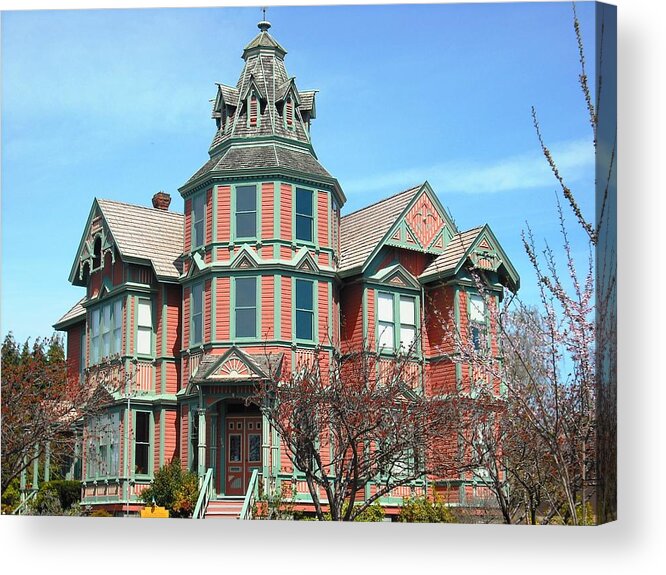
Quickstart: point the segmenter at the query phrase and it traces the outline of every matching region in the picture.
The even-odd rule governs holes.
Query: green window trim
[[[315,296],[317,289],[316,282],[311,280],[295,278],[294,287],[294,317],[295,329],[294,334],[297,341],[315,342],[316,332],[315,318],[316,300]]]
[[[154,357],[154,349],[155,339],[154,334],[153,307],[151,298],[136,297],[136,312],[135,333],[136,357],[150,358]]]
[[[89,418],[86,425],[87,439],[85,480],[97,480],[115,478],[121,476],[119,455],[120,451],[120,411],[113,411],[105,414]]]
[[[205,244],[205,232],[206,224],[205,220],[206,206],[206,191],[202,191],[192,197],[192,216],[191,231],[192,245],[191,247],[192,251]]]
[[[232,203],[232,237],[234,241],[255,241],[259,238],[260,220],[260,199],[258,191],[260,185],[256,184],[245,184],[233,186]]]
[[[190,347],[194,347],[203,343],[203,319],[204,286],[203,282],[199,282],[192,285],[190,291],[190,326],[189,343]]]
[[[117,298],[112,300],[104,302],[90,311],[90,321],[87,325],[90,337],[89,366],[97,365],[105,359],[121,355],[122,351],[123,316],[123,298]]]
[[[315,216],[316,212],[315,208],[317,203],[315,200],[315,192],[310,189],[296,187],[295,191],[294,212],[295,216],[294,237],[296,241],[311,244],[316,244],[316,220]]]
[[[142,478],[148,478],[152,477],[154,450],[154,420],[152,411],[146,410],[133,410],[133,423],[132,427],[133,435],[132,461],[133,467],[132,476]]]
[[[260,276],[245,276],[233,278],[232,285],[231,303],[232,307],[231,323],[233,339],[246,340],[252,340],[257,339],[260,329],[260,318],[259,307],[261,288]],[[254,286],[254,290],[252,294],[252,286]],[[253,332],[249,329],[253,327]]]
[[[383,354],[406,353],[411,349],[411,353],[417,356],[420,352],[420,343],[418,339],[419,314],[420,304],[419,298],[415,295],[409,295],[398,292],[375,290],[376,343],[379,353]],[[411,342],[406,346],[403,338],[407,333],[411,333]],[[386,302],[383,306],[382,301]]]

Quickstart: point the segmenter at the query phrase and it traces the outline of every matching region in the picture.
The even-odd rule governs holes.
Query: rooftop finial
[[[262,6],[262,19],[263,20],[258,23],[258,27],[261,31],[262,32],[266,32],[271,26],[270,21],[269,23],[266,19],[266,8]]]

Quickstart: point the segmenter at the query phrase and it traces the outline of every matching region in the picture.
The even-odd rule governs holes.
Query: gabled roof
[[[279,374],[282,364],[284,354],[280,353],[268,357],[264,355],[252,355],[235,346],[233,346],[223,354],[204,354],[195,372],[190,379],[190,384],[217,383],[224,381],[240,381],[269,379]]]
[[[371,254],[412,200],[418,191],[422,188],[422,184],[420,184],[366,207],[341,217],[340,236],[341,245],[340,254],[339,271],[347,271],[363,265]]]
[[[474,241],[483,229],[483,226],[479,226],[454,235],[443,252],[428,265],[420,277],[426,277],[435,274],[441,274],[454,273],[463,258]]]
[[[306,91],[299,91],[300,99],[300,103],[299,108],[304,111],[310,111],[312,119],[316,117],[315,104],[315,96],[318,90],[310,90]]]
[[[300,95],[296,87],[295,82],[295,78],[291,77],[279,87],[277,89],[275,95],[275,102],[277,103],[285,99],[291,89],[294,95],[296,106],[300,105],[301,101]]]
[[[86,311],[82,304],[87,300],[85,296],[80,300],[53,325],[53,328],[57,330],[61,330],[68,326],[83,320],[85,319]]]
[[[489,269],[498,272],[506,281],[506,286],[513,292],[517,291],[520,285],[520,279],[513,265],[499,243],[489,226],[486,224],[455,235],[448,244],[443,253],[432,262],[428,266],[419,277],[422,282],[456,275],[468,261],[478,269]]]
[[[178,280],[181,266],[179,259],[183,246],[184,218],[183,214],[115,201],[99,199],[97,203],[123,260],[133,260],[151,264],[158,279]]]
[[[237,88],[229,86],[222,84],[218,84],[218,100],[221,98],[225,105],[232,106],[238,106],[239,94]]]

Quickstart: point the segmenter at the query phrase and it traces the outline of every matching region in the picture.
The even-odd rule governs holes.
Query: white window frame
[[[147,298],[139,298],[137,301],[137,328],[136,351],[137,355],[150,356],[153,352],[152,348],[153,336],[152,301]]]

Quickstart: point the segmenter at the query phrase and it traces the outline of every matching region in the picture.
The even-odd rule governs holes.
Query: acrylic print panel
[[[615,519],[616,276],[615,7],[603,3],[532,3],[279,7],[124,10],[16,11],[3,13],[3,171],[5,270],[3,291],[2,472],[3,513],[135,517],[152,504],[167,509],[171,518],[593,525]],[[40,265],[25,267],[19,256],[39,253]],[[42,290],[44,273],[59,280]]]

